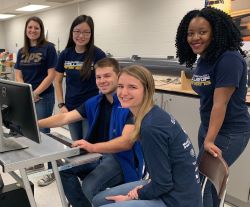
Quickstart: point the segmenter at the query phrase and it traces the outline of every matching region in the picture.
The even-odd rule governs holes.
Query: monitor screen
[[[31,85],[24,83],[18,83],[13,81],[0,79],[0,104],[2,120],[1,121],[4,126],[14,132],[32,140],[33,141],[39,143],[41,142],[39,129],[37,123],[37,119],[33,97],[32,89]],[[6,141],[11,140],[10,138],[5,138],[3,132],[0,139],[4,140],[6,146]],[[1,153],[1,148],[0,151]],[[16,149],[11,149],[14,150]]]

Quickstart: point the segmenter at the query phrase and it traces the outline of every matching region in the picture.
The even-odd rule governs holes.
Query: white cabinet
[[[238,159],[229,169],[229,180],[227,188],[227,194],[233,197],[232,203],[236,206],[250,206],[250,169],[249,165],[250,153],[250,145],[249,143],[245,150]],[[249,205],[243,205],[243,203],[246,204],[246,203]]]
[[[248,143],[247,147],[235,163],[230,167],[229,172],[229,181],[227,189],[227,194],[235,198],[237,198],[232,200],[234,205],[237,206],[250,206],[250,169],[249,165],[250,155],[250,143]],[[250,114],[250,106],[248,110]]]
[[[162,104],[162,108],[169,113],[173,115],[175,118],[180,124],[189,137],[195,149],[196,154],[198,154],[198,131],[200,123],[199,106],[199,98],[197,97],[191,97],[182,95],[164,94],[163,95]]]
[[[156,92],[153,97],[154,103],[159,106],[162,107],[162,101],[163,93],[160,93]]]

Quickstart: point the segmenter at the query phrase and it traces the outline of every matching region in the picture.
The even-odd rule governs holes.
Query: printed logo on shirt
[[[203,86],[207,85],[211,85],[211,81],[210,76],[209,74],[205,74],[203,75],[193,75],[191,82],[192,85],[196,86],[200,86],[204,85]]]
[[[246,86],[248,89],[248,84],[249,76],[247,71],[247,81]],[[250,70],[249,66],[248,69],[249,70]]]
[[[195,174],[196,183],[199,184],[200,182],[199,174]]]
[[[184,149],[188,148],[191,144],[191,141],[189,139],[189,138],[182,144]]]
[[[42,57],[42,53],[38,52],[39,53],[31,53],[28,55],[26,56],[24,53],[21,57],[21,64],[30,65],[36,65],[41,63]]]
[[[67,70],[80,70],[83,63],[82,61],[65,61],[64,65],[64,69]]]
[[[194,149],[192,148],[190,151],[191,158],[192,157],[196,157]]]
[[[170,116],[172,125],[173,124],[175,124],[176,120],[175,119],[171,114]]]

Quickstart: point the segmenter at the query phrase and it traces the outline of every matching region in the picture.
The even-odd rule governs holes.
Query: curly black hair
[[[202,17],[206,19],[210,24],[212,29],[213,37],[206,51],[205,57],[204,57],[209,64],[213,64],[221,54],[228,50],[239,50],[243,57],[245,57],[245,54],[241,48],[243,44],[241,34],[239,30],[232,20],[230,16],[224,12],[215,8],[207,7],[200,10],[193,10],[187,13],[183,18],[179,25],[176,36],[176,41],[175,46],[177,50],[176,55],[179,59],[180,65],[185,63],[188,68],[193,66],[197,58],[197,55],[193,53],[193,52],[187,41],[187,35],[189,24],[192,19],[196,17]]]

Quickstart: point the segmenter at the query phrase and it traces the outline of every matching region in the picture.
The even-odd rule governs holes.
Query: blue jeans
[[[116,187],[109,189],[106,190],[96,195],[93,199],[93,203],[94,207],[100,207],[98,206],[107,207],[166,207],[166,205],[161,199],[147,200],[133,200],[115,203],[113,201],[109,201],[105,199],[105,197],[115,195],[125,195],[131,190],[137,186],[142,185],[144,185],[148,183],[148,180],[140,180],[142,181],[137,181],[120,185]]]
[[[84,204],[91,202],[93,197],[98,193],[106,189],[120,184],[124,182],[122,169],[121,169],[120,165],[116,159],[110,154],[105,154],[100,160],[95,162],[86,164],[79,166],[60,172],[60,174],[65,194],[68,200],[73,207],[84,207]],[[82,184],[80,183],[79,178],[82,180]]]
[[[55,101],[54,92],[54,90],[50,92],[41,96],[41,99],[39,101],[35,102],[35,106],[38,120],[41,119],[46,118],[52,115]],[[45,133],[50,133],[50,128],[44,128],[39,130],[42,132]]]
[[[222,153],[222,155],[228,166],[231,166],[243,152],[247,145],[250,137],[250,130],[249,132],[245,132],[234,134],[221,134],[217,135],[215,142],[216,146],[217,146],[221,149]],[[215,189],[212,185],[212,183],[208,181],[206,185],[205,192],[204,190],[203,203],[204,207],[218,207],[219,205],[219,200]],[[204,150],[203,144],[207,132],[205,128],[201,125],[199,129],[198,139],[199,149],[200,149],[199,156],[201,155]]]
[[[75,140],[84,139],[85,139],[87,134],[88,128],[88,123],[86,119],[84,119],[84,120],[72,123],[67,126],[69,126],[70,136],[71,134],[71,139],[75,141]]]

